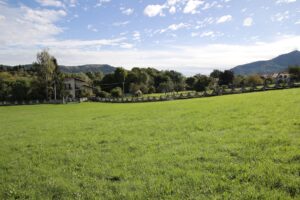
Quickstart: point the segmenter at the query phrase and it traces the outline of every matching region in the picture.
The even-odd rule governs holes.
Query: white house
[[[84,89],[92,93],[92,87],[86,82],[80,79],[76,78],[65,78],[64,80],[64,84],[65,90],[69,93],[69,97],[74,98],[74,99],[79,97],[79,95],[80,91]]]

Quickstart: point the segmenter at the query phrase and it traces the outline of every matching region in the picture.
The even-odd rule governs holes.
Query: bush
[[[110,93],[111,93],[112,97],[117,97],[115,98],[122,97],[123,93],[121,88],[119,87],[115,87],[117,88],[112,89]]]
[[[252,76],[248,76],[246,80],[247,84],[250,86],[262,85],[264,84],[264,80],[258,75],[250,75]]]
[[[106,98],[110,96],[110,94],[109,93],[104,91],[99,91],[101,92],[97,93],[97,97]]]
[[[155,87],[154,86],[150,86],[148,92],[150,94],[157,92],[156,91]]]
[[[101,93],[101,89],[98,85],[97,87],[93,88],[93,93],[97,96],[95,97],[99,97],[100,91]]]
[[[197,78],[198,79],[196,83],[194,85],[194,90],[197,90],[195,91],[200,92],[205,91],[206,87],[209,86],[210,82],[210,78],[206,77],[208,76],[202,75],[198,75]]]

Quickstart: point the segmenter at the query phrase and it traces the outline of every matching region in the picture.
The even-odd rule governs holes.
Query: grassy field
[[[62,105],[47,105],[0,107],[0,199],[146,199],[300,199],[300,89],[284,90],[187,100],[154,103],[120,104],[89,103]]]

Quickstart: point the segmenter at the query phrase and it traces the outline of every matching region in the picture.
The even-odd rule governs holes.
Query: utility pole
[[[125,74],[124,76],[123,79],[124,77],[123,82],[123,98],[125,95],[125,87],[124,89],[125,81]]]
[[[56,102],[57,99],[57,95],[56,84],[55,82],[54,89],[54,96]]]

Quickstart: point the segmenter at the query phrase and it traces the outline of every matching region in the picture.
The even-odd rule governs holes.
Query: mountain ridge
[[[79,73],[84,72],[82,73],[91,72],[102,72],[103,74],[107,74],[112,73],[115,71],[116,67],[106,64],[87,64],[83,65],[71,66],[59,65],[62,72],[67,73]],[[34,65],[32,64],[27,64],[23,65],[17,65],[13,66],[7,65],[0,65],[0,67],[5,68],[11,68],[20,66],[26,68],[24,69],[29,69]]]
[[[235,74],[240,75],[261,74],[266,74],[277,73],[282,72],[287,70],[289,66],[294,65],[300,65],[300,51],[296,50],[289,53],[283,54],[276,57],[272,59],[268,60],[261,61],[257,61],[241,65],[239,65],[231,69]]]

